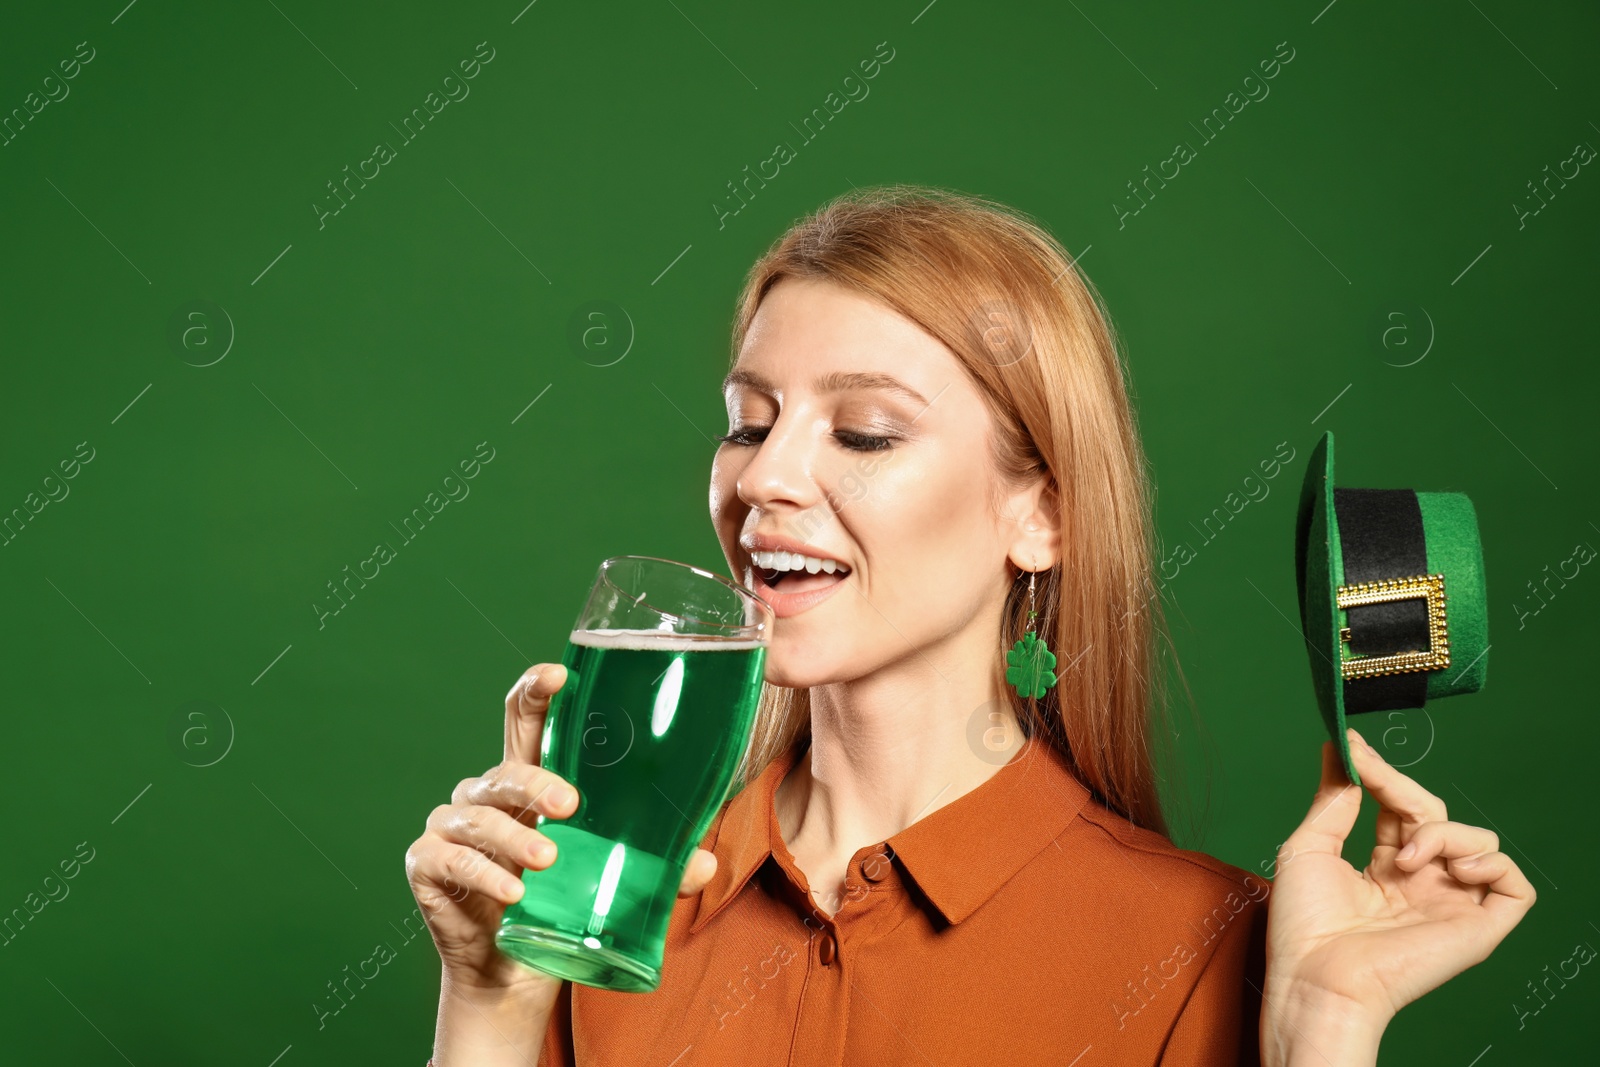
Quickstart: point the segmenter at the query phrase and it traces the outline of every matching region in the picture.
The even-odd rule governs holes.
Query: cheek
[[[719,454],[713,461],[710,473],[708,501],[711,516],[714,522],[719,521],[734,497],[738,474],[735,465]]]
[[[862,512],[872,511],[875,528],[893,529],[903,534],[914,533],[913,544],[932,546],[957,530],[968,531],[976,520],[982,521],[987,510],[982,503],[982,472],[963,463],[955,455],[942,455],[917,462],[889,463],[861,479],[855,491]],[[841,479],[841,492],[849,485],[849,479]]]
[[[708,489],[708,508],[713,527],[731,563],[737,538],[741,530],[746,509],[737,494],[737,481],[744,464],[729,461],[726,457],[718,457],[712,464]]]
[[[883,592],[922,601],[939,596],[962,596],[968,577],[977,582],[988,572],[979,562],[995,550],[995,526],[984,498],[984,472],[973,464],[962,464],[954,454],[931,457],[929,461],[885,466],[866,480],[866,491],[843,511],[845,521],[868,555],[870,584]]]

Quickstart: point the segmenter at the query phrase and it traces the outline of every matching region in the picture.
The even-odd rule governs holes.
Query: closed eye
[[[887,436],[862,434],[849,431],[836,431],[834,436],[849,449],[857,451],[882,451],[893,447],[893,442],[895,438]]]
[[[834,431],[833,435],[847,450],[870,452],[886,450],[893,447],[893,442],[898,439],[891,436],[873,435],[844,430]],[[718,436],[716,441],[737,446],[751,446],[764,439],[769,427],[739,427],[727,434]]]

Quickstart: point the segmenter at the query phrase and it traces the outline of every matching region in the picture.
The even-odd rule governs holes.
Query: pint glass
[[[687,564],[643,556],[622,556],[603,561],[561,660],[569,675],[549,707],[541,742],[541,765],[573,783],[581,798],[574,814],[566,819],[537,818],[537,828],[557,845],[557,860],[542,871],[523,871],[524,897],[506,909],[495,940],[501,951],[534,968],[578,983],[620,991],[648,992],[659,986],[666,931],[686,866],[732,786],[733,775],[750,741],[773,621],[771,607],[743,585]]]

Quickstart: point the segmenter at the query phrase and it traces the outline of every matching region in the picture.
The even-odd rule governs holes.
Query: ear
[[[1022,571],[1043,571],[1055,565],[1060,557],[1060,516],[1059,495],[1053,479],[1047,473],[1026,488],[1011,495],[1006,502],[1004,535],[1010,539],[1009,558]]]

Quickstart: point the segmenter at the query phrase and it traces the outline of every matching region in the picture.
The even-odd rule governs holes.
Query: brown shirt
[[[997,1067],[1256,1064],[1268,881],[1134,826],[1097,803],[1053,747],[1035,740],[981,785],[851,859],[841,902],[831,919],[812,905],[806,880],[782,840],[773,805],[774,791],[803,752],[804,742],[788,751],[723,806],[702,844],[719,859],[716,874],[700,896],[679,899],[669,922],[661,985],[651,993],[623,993],[568,983],[559,998],[539,1061],[540,1067],[689,1067],[693,1065],[993,1065]]]

